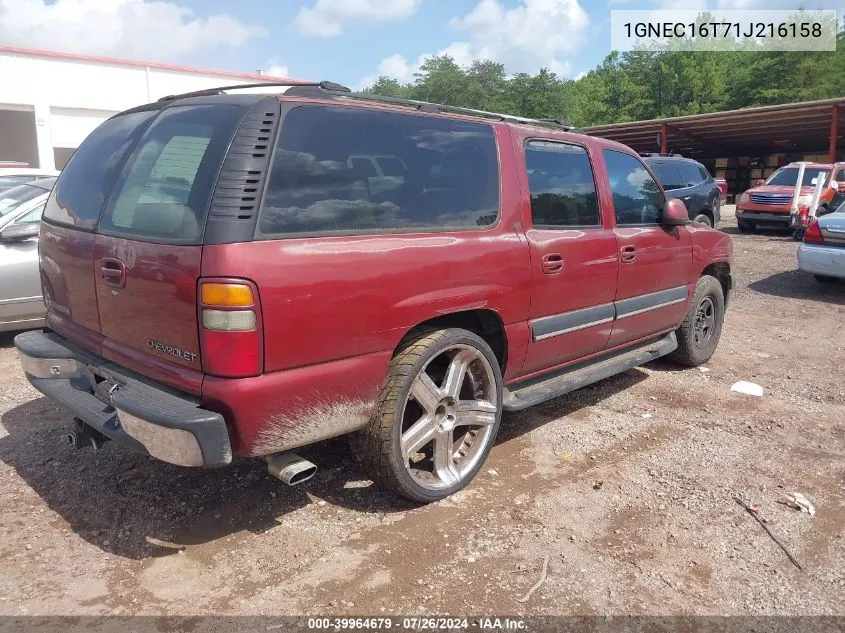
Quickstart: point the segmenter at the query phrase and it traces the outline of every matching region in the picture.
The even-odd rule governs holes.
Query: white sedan
[[[809,226],[804,235],[803,241],[798,250],[797,256],[799,269],[812,274],[821,282],[836,282],[840,280],[845,280],[845,203],[834,212],[823,216]]]

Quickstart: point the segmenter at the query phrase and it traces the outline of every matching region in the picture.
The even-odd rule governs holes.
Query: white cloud
[[[280,65],[276,59],[272,59],[267,62],[266,68],[262,69],[262,74],[272,77],[281,78],[290,78],[289,69],[287,65]]]
[[[403,82],[408,81],[411,79],[416,69],[409,64],[402,55],[395,54],[381,61],[378,70],[379,76],[384,75],[391,77]]]
[[[577,0],[521,0],[517,7],[507,8],[498,0],[480,0],[473,10],[465,16],[452,19],[449,24],[455,30],[467,33],[469,41],[459,43],[465,50],[469,59],[489,58],[504,64],[509,72],[535,72],[542,67],[547,67],[559,74],[569,73],[569,64],[561,56],[576,53],[583,45],[586,31],[590,23],[587,13]]]
[[[438,56],[447,55],[453,58],[458,65],[465,68],[471,66],[476,57],[473,52],[471,44],[467,42],[454,42],[445,48],[440,50],[437,54]]]
[[[81,53],[121,56],[171,61],[221,46],[240,46],[253,37],[261,36],[266,33],[262,27],[248,25],[228,15],[218,14],[203,18],[197,17],[192,10],[172,2],[137,0],[57,0],[51,3],[44,0],[0,0],[0,42],[34,48],[46,48]]]
[[[395,79],[401,83],[407,83],[413,80],[413,76],[424,60],[425,56],[420,56],[415,66],[409,63],[406,58],[399,54],[394,54],[382,60],[379,65],[375,74],[364,76],[360,81],[356,87],[357,91],[371,86],[377,81],[380,76],[386,76]]]
[[[468,41],[456,41],[434,54],[451,56],[457,64],[465,68],[478,59],[490,59],[504,64],[508,72],[536,72],[544,66],[560,76],[566,76],[572,71],[569,62],[559,57],[577,52],[583,43],[584,35],[590,25],[588,15],[576,0],[521,0],[518,6],[507,9],[497,0],[481,0],[470,13],[460,18],[453,18],[449,23],[452,28],[468,34]],[[414,75],[430,53],[420,55],[413,64],[400,54],[395,54],[382,60],[376,74],[363,77],[358,89],[370,86],[383,74],[404,83],[412,81]]]
[[[416,11],[422,0],[317,0],[313,7],[301,7],[294,22],[300,33],[307,36],[324,37],[335,37],[341,34],[346,23],[360,22],[388,22],[407,18]]]

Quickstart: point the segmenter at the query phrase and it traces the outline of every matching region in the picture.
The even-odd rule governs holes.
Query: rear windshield
[[[40,187],[24,184],[5,191],[0,196],[0,217],[4,217],[17,209],[23,204],[37,197],[46,193],[45,189]]]
[[[0,193],[16,187],[24,183],[37,179],[37,176],[16,175],[18,176],[0,176]]]
[[[786,168],[776,171],[766,182],[767,185],[772,185],[795,186],[797,182],[799,168]],[[813,179],[816,179],[821,172],[830,172],[830,169],[819,168],[815,167],[806,167],[803,175],[802,186],[808,187],[813,186]]]
[[[205,105],[172,107],[163,111],[145,133],[133,151],[119,177],[99,226],[100,233],[164,242],[195,243],[201,239],[209,198],[221,162],[243,110],[236,106]]]
[[[107,120],[91,133],[74,153],[71,159],[62,171],[45,208],[44,218],[51,222],[87,229],[93,229],[101,212],[103,205],[127,151],[137,139],[147,122],[155,115],[157,111],[144,111],[119,115]]]
[[[299,106],[286,114],[274,155],[272,169],[255,237],[269,239],[282,235],[325,234],[476,229],[495,225],[499,211],[498,155],[493,130],[489,124],[412,114],[330,106]]]

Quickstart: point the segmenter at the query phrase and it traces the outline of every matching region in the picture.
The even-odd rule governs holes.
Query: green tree
[[[380,76],[376,82],[372,86],[365,88],[362,92],[369,94],[391,97],[408,98],[410,91],[408,87],[401,84],[395,79],[385,76]]]

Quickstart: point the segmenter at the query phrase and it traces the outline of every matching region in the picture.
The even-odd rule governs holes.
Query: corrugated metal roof
[[[672,152],[697,157],[709,157],[747,155],[761,155],[785,152],[827,150],[834,107],[838,113],[845,104],[845,98],[832,99],[741,109],[721,112],[633,122],[595,126],[585,129],[588,134],[614,140],[625,144],[640,152],[658,152],[660,148],[657,137],[664,123],[667,127],[667,149]]]

